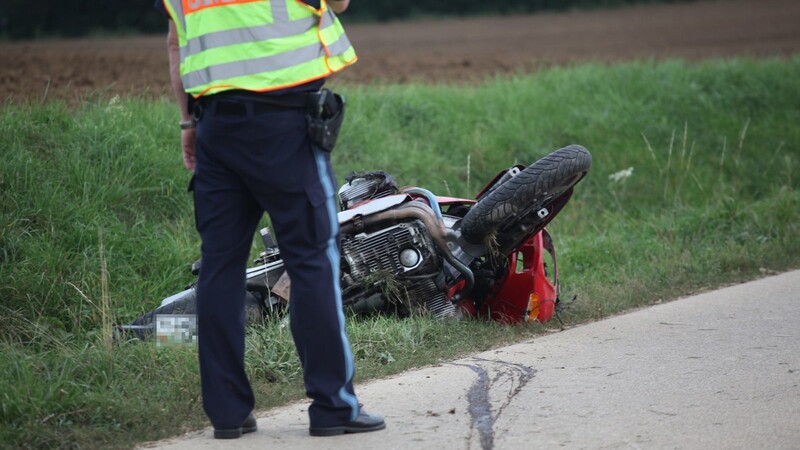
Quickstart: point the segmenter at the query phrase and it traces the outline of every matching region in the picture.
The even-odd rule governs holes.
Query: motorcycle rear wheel
[[[544,227],[563,207],[571,196],[573,187],[587,174],[591,166],[591,155],[583,146],[571,145],[555,151],[534,163],[492,191],[469,210],[461,222],[461,235],[467,241],[473,244],[481,244],[489,246],[503,254],[508,253]]]

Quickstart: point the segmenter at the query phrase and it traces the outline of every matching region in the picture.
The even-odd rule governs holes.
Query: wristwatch
[[[191,119],[189,120],[183,120],[179,122],[180,128],[182,130],[194,129],[195,128],[197,123],[195,119]]]

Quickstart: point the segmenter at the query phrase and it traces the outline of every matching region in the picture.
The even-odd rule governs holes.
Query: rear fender
[[[525,166],[517,164],[507,169],[500,171],[489,183],[485,185],[483,189],[476,195],[476,199],[480,200],[482,198],[498,186],[526,168]]]

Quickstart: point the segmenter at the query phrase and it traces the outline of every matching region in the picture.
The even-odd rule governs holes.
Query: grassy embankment
[[[472,89],[442,86],[340,87],[349,98],[348,123],[334,158],[339,177],[353,170],[380,169],[390,171],[403,184],[416,184],[442,194],[469,197],[499,170],[513,163],[529,163],[563,145],[580,142],[594,153],[592,173],[579,185],[573,200],[549,228],[555,237],[567,308],[561,319],[571,325],[718,286],[800,266],[800,84],[800,57],[785,61],[722,61],[699,64],[643,62],[610,67],[590,66],[547,70],[532,76],[497,80]],[[75,112],[55,104],[26,106],[6,104],[0,110],[0,426],[0,447],[124,447],[206,425],[201,407],[195,351],[187,348],[156,349],[152,344],[111,341],[110,324],[130,320],[191,281],[186,265],[197,257],[198,242],[178,149],[177,115],[172,103],[126,99],[88,102]],[[530,337],[546,328],[540,325],[509,327],[477,322],[441,323],[426,319],[400,320],[382,318],[350,320],[349,329],[360,381]],[[288,330],[274,325],[251,330],[247,358],[259,409],[302,397],[300,372]]]

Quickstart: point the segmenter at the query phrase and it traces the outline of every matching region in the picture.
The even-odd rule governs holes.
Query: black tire
[[[571,196],[573,187],[587,174],[591,166],[591,155],[584,147],[577,145],[570,145],[552,153],[530,165],[521,172],[492,191],[469,210],[461,222],[461,235],[467,241],[473,244],[491,245],[502,254],[506,254],[544,227],[563,207]],[[543,218],[538,215],[545,208],[547,213]]]

